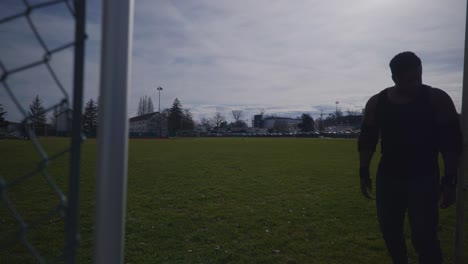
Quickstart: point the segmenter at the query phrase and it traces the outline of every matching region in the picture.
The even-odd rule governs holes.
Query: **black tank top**
[[[430,100],[430,91],[431,87],[423,85],[421,95],[412,101],[406,104],[399,104],[391,103],[388,98],[388,88],[384,90],[379,94],[377,108],[377,118],[380,130],[381,146],[381,150],[382,154],[381,163],[385,170],[390,171],[407,172],[413,174],[416,172],[438,170],[438,161],[437,136],[434,110]]]

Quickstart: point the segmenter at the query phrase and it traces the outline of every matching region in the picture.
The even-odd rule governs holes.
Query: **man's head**
[[[392,74],[392,78],[397,88],[400,92],[410,94],[414,94],[418,91],[422,84],[422,66],[420,58],[412,52],[408,51],[397,54],[390,62],[390,67]]]

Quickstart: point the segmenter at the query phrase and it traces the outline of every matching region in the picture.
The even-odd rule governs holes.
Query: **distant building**
[[[263,125],[263,115],[254,115],[254,119],[252,121],[252,127],[255,128],[264,128]]]
[[[22,123],[19,123],[10,121],[6,121],[7,125],[4,127],[0,128],[0,134],[6,134],[18,136],[23,136],[24,132],[24,131]]]
[[[167,118],[162,114],[158,112],[153,112],[155,113],[151,113],[139,116],[133,117],[129,119],[129,132],[134,134],[137,133],[142,133],[146,134],[150,133],[154,135],[161,136],[168,136],[167,122]]]
[[[264,129],[265,128],[270,129],[274,129],[278,130],[285,131],[293,132],[298,130],[298,126],[302,121],[303,120],[294,118],[278,117],[268,117],[263,120]]]
[[[265,129],[272,130],[279,132],[296,132],[300,129],[298,127],[302,120],[303,119],[297,118],[280,117],[268,116],[266,117],[262,115],[254,115],[252,122],[253,128],[257,130],[261,129]]]
[[[67,109],[61,110],[58,113],[56,117],[56,130],[59,135],[68,135],[71,133],[72,127],[72,109],[68,108]]]
[[[348,132],[346,131],[351,132],[356,130],[356,128],[355,126],[343,125],[338,125],[336,126],[329,126],[324,128],[324,131],[327,132],[335,132],[339,133]]]

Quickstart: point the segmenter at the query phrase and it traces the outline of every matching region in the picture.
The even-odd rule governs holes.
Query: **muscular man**
[[[369,194],[372,184],[370,179],[369,166],[379,138],[381,142],[381,156],[376,179],[376,202],[379,225],[389,253],[395,264],[408,264],[407,250],[403,233],[405,216],[407,211],[411,230],[412,243],[419,256],[419,264],[442,263],[442,256],[437,232],[439,216],[437,207],[446,208],[455,203],[456,195],[455,184],[462,144],[462,139],[458,115],[451,99],[444,91],[422,84],[422,68],[421,61],[413,52],[401,52],[390,61],[390,68],[395,86],[387,88],[370,98],[366,105],[364,118],[358,143],[358,148],[360,159],[360,170],[361,190],[364,196],[371,198]],[[440,151],[444,161],[444,176],[440,179],[439,174],[438,155]]]

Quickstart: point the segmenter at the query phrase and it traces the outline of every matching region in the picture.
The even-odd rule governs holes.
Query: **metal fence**
[[[41,2],[24,0],[13,3],[16,5],[21,4],[21,11],[4,17],[0,17],[0,34],[2,34],[2,26],[12,23],[22,23],[26,22],[29,32],[37,42],[38,49],[41,53],[35,55],[35,59],[19,66],[8,65],[4,59],[5,54],[0,53],[0,89],[4,89],[22,117],[21,126],[28,139],[24,144],[31,144],[38,156],[34,158],[37,162],[30,171],[16,175],[0,175],[0,209],[4,209],[0,218],[2,222],[12,219],[9,226],[2,223],[3,227],[0,236],[0,253],[7,257],[12,248],[21,247],[34,263],[75,263],[78,244],[78,203],[81,145],[83,138],[81,130],[83,83],[85,28],[85,0],[72,1],[66,0],[43,1]],[[52,105],[45,108],[43,112],[33,114],[25,107],[21,97],[10,81],[12,77],[21,79],[22,75],[34,68],[44,68],[53,80],[54,88],[61,98]],[[49,153],[42,140],[38,138],[33,128],[33,124],[39,116],[50,112],[57,108],[64,109],[75,109],[67,117],[72,123],[72,137],[69,145],[63,149]],[[35,23],[34,14],[60,5],[67,12],[66,16],[74,26],[74,36],[71,42],[53,46],[46,42],[42,33]],[[54,200],[45,202],[51,205],[49,209],[33,219],[26,219],[24,210],[18,210],[24,196],[13,194],[15,188],[21,189],[22,185],[38,177],[42,178]],[[29,237],[32,230],[56,226],[59,221],[64,227],[61,233],[64,242],[62,248],[57,252],[45,252],[43,247]],[[69,70],[73,75],[73,87],[67,87],[51,63],[55,56],[65,52],[73,52],[73,65]],[[50,168],[50,162],[69,158],[68,170],[61,175],[52,175]],[[56,178],[60,178],[64,182],[68,182],[68,190],[58,184]],[[71,105],[70,95],[66,90],[73,90],[73,105]],[[41,197],[33,197],[38,200],[37,205],[43,207]],[[0,259],[1,263],[9,263],[8,259]],[[2,41],[10,36],[1,36]],[[19,167],[17,171],[25,171]],[[15,257],[10,255],[12,262]],[[3,165],[8,161],[3,160]]]

